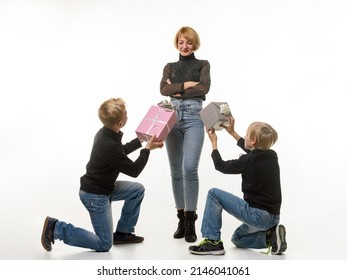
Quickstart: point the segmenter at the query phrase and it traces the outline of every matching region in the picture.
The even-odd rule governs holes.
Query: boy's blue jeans
[[[250,207],[248,203],[242,199],[228,192],[215,188],[211,188],[208,193],[201,227],[202,237],[213,240],[221,240],[222,216],[222,211],[223,209],[243,223],[234,231],[231,240],[235,246],[243,248],[265,248],[269,245],[266,242],[266,234],[267,230],[277,225],[280,219],[279,215],[274,215],[267,212],[267,211],[256,208]]]
[[[197,209],[197,205],[199,190],[199,185],[198,168],[202,149],[204,141],[204,126],[199,113],[201,111],[203,101],[199,99],[181,100],[175,99],[170,100],[176,107],[176,111],[177,121],[165,142],[165,145],[167,149],[171,173],[171,180],[176,209],[184,209],[187,211],[194,211]]]
[[[81,190],[79,193],[80,199],[88,211],[89,212],[93,228],[95,233],[86,230],[67,223],[62,221],[57,221],[54,232],[54,239],[62,240],[64,243],[73,246],[88,248],[100,252],[109,251],[113,243],[113,224],[111,203],[114,201],[124,200],[124,204],[122,208],[120,218],[118,222],[116,230],[122,232],[129,233],[133,232],[139,216],[141,203],[144,196],[144,188],[142,184],[134,182],[124,181],[115,181],[115,191],[110,195],[99,195],[85,192]]]

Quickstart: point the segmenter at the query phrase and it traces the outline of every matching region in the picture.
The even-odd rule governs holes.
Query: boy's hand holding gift
[[[150,150],[153,150],[158,148],[162,148],[163,146],[163,141],[156,141],[156,135],[153,135],[148,141],[145,147],[146,148]]]

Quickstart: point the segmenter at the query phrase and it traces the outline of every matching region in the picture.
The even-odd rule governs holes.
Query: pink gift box
[[[176,114],[175,110],[173,110],[157,106],[152,105],[151,107],[141,122],[136,130],[136,133],[139,139],[147,141],[155,134],[158,141],[164,141],[173,127],[176,121]]]

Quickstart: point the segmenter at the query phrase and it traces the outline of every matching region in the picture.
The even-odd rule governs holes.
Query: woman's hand
[[[188,89],[195,86],[199,84],[199,82],[189,81],[185,82],[184,83],[184,90]]]
[[[180,98],[182,95],[179,93],[175,93],[177,94],[170,95],[175,98]]]
[[[181,96],[181,94],[179,93],[174,93],[176,94],[172,94],[171,97],[176,98],[180,98]],[[168,79],[166,80],[167,84],[171,84],[171,81]]]

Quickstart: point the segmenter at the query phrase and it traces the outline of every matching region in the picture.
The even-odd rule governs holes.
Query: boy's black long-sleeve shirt
[[[271,150],[262,150],[256,149],[251,151],[244,148],[244,139],[240,138],[237,145],[243,149],[247,154],[243,155],[236,159],[224,161],[221,156],[218,150],[213,150],[211,155],[215,166],[215,169],[225,174],[241,174],[242,178],[242,191],[244,195],[244,200],[252,207],[262,209],[272,214],[279,215],[282,199],[281,195],[280,172],[277,155],[275,151]]]
[[[136,138],[130,142],[123,145],[121,141],[123,134],[121,131],[117,133],[106,127],[102,127],[95,136],[93,145],[89,161],[86,166],[86,174],[83,175],[80,180],[81,185],[80,189],[87,192],[96,194],[109,195],[114,191],[114,184],[120,173],[128,175],[132,177],[137,177],[143,170],[148,160],[150,152],[149,149],[142,149],[138,157],[134,162],[127,155],[141,147],[141,142]]]

